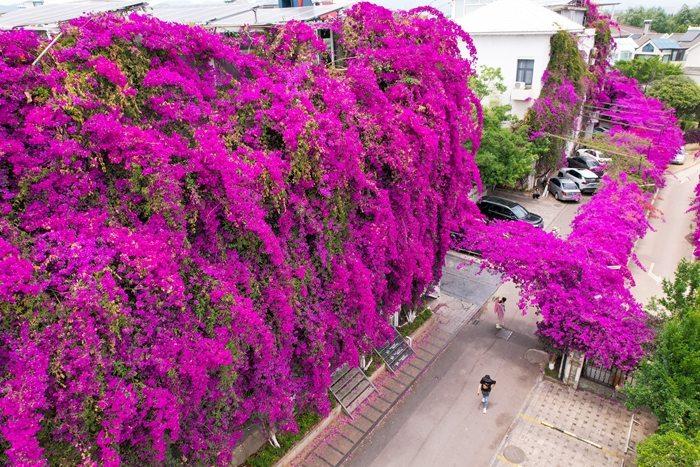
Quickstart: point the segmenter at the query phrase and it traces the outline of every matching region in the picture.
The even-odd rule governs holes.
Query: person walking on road
[[[498,318],[498,323],[495,328],[500,329],[504,326],[504,321],[505,307],[506,297],[497,297],[494,306],[494,310]]]
[[[495,380],[491,379],[490,375],[487,374],[480,380],[479,387],[477,394],[482,396],[483,413],[485,414],[487,410],[489,399],[490,394],[492,387],[496,384]]]

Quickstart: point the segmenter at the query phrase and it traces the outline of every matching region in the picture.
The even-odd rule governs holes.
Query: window
[[[642,52],[649,53],[653,53],[654,51],[654,47],[652,43],[650,42],[649,42],[642,48]]]
[[[620,54],[620,60],[625,61],[633,60],[632,59],[632,52],[628,51],[621,51]]]
[[[534,64],[534,59],[518,59],[517,61],[516,82],[522,82],[529,86],[532,85],[533,80]]]
[[[552,185],[559,187],[560,186],[561,186],[560,180],[556,178],[552,179]]]
[[[684,59],[684,53],[685,51],[681,49],[676,49],[678,50],[672,50],[671,55],[671,61],[683,61]]]
[[[522,219],[526,218],[528,213],[523,207],[519,205],[516,205],[511,208],[511,210],[513,213],[518,219]]]

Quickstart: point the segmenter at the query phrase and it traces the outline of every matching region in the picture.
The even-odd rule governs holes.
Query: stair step
[[[354,401],[350,402],[350,406],[346,406],[349,412],[351,412],[365,401],[375,390],[374,386],[369,385],[356,397]]]
[[[344,365],[333,373],[332,384],[330,389],[332,394],[345,409],[347,413],[350,413],[364,401],[375,389],[363,371],[358,367],[349,368],[347,365]]]

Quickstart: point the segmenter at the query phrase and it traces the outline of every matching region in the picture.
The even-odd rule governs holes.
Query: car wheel
[[[555,195],[555,199],[559,201],[560,201],[560,196],[558,192],[556,192]]]

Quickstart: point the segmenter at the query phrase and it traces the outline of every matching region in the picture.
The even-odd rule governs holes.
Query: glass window
[[[652,43],[647,43],[642,49],[642,51],[646,53],[650,53],[654,52],[654,47]]]
[[[516,82],[523,82],[527,85],[532,85],[533,80],[534,64],[534,59],[518,59],[517,61]]]
[[[516,205],[510,208],[514,215],[519,219],[522,219],[526,217],[528,213],[527,212],[523,207],[519,205]]]
[[[671,60],[674,61],[683,61],[684,59],[684,50],[680,49],[681,50],[673,50],[672,53]]]
[[[561,183],[560,180],[555,178],[555,179],[552,180],[553,185],[558,186],[556,187],[560,186]]]

